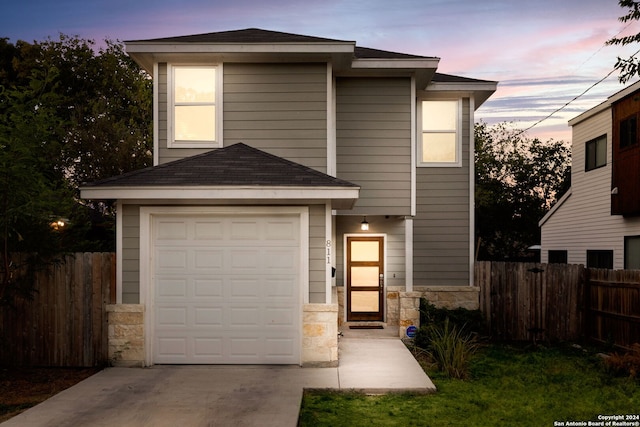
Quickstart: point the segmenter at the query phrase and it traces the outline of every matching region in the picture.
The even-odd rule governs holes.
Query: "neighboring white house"
[[[604,102],[569,121],[572,128],[572,159],[571,188],[539,223],[542,232],[541,245],[541,262],[561,262],[573,264],[583,264],[588,267],[616,269],[640,269],[640,146],[639,141],[640,81],[611,96]]]
[[[146,365],[157,363],[280,363],[318,365],[337,363],[337,324],[347,321],[376,321],[404,328],[418,321],[417,299],[424,294],[439,305],[478,307],[478,289],[473,286],[474,219],[473,146],[474,111],[496,90],[496,82],[437,73],[439,58],[361,48],[354,42],[253,29],[126,42],[127,53],[151,74],[154,82],[154,167],[82,186],[82,198],[117,200],[117,303],[110,306],[110,351],[116,363]]]

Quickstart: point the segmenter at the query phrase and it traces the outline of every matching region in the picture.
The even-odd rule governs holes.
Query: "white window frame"
[[[222,83],[223,69],[222,64],[167,64],[167,148],[220,148],[223,146],[222,135],[222,107],[223,96],[222,98],[223,87]],[[174,70],[181,67],[190,68],[207,68],[215,70],[215,89],[216,91],[214,104],[215,108],[215,133],[214,140],[210,141],[183,141],[175,139],[175,124],[174,109],[175,105],[174,90]]]
[[[461,167],[462,165],[462,106],[463,105],[462,98],[437,98],[435,99],[418,99],[417,106],[417,117],[419,132],[417,139],[417,167]],[[450,129],[424,131],[423,127],[422,118],[423,102],[450,102],[453,101],[457,103],[456,118],[455,140],[456,146],[456,160],[453,162],[426,162],[422,161],[423,157],[423,135],[426,133],[434,133],[443,132],[450,133]]]

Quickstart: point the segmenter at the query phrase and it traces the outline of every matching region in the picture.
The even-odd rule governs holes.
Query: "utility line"
[[[581,93],[569,101],[559,108],[555,110],[545,117],[539,120],[530,126],[520,131],[518,134],[519,135],[528,131],[534,127],[547,120],[557,113],[561,111],[572,103],[577,100],[583,96],[592,89],[601,83],[617,70],[617,68],[613,68],[608,74],[598,81],[593,84]],[[608,44],[604,43],[601,47],[579,66],[576,70],[577,71],[587,62]],[[615,38],[625,30],[632,24],[630,22],[616,34],[613,38]],[[640,53],[640,49],[630,56],[634,57]]]

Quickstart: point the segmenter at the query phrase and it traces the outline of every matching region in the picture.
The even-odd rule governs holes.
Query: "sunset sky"
[[[360,46],[441,58],[439,72],[500,82],[497,91],[477,112],[476,119],[488,122],[513,121],[518,128],[527,128],[573,99],[604,77],[612,70],[618,56],[626,57],[640,49],[640,45],[626,47],[604,46],[605,41],[615,35],[634,34],[640,31],[640,23],[624,24],[616,19],[625,13],[616,0],[406,0],[325,0],[321,1],[275,0],[57,0],[23,0],[4,4],[0,9],[0,37],[29,41],[57,38],[59,33],[102,41],[106,38],[117,40],[130,40],[254,28],[354,41]],[[615,73],[560,112],[527,132],[531,136],[570,140],[569,119],[594,106],[622,88]]]

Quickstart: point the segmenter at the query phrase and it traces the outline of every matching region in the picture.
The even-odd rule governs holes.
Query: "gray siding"
[[[326,249],[325,205],[311,205],[309,208],[309,303],[325,303],[326,287],[326,259],[325,255]]]
[[[462,110],[462,167],[418,167],[416,188],[417,212],[414,222],[414,286],[466,286],[470,284],[470,190],[469,186],[470,160],[470,127],[469,100],[464,98]]]
[[[224,142],[225,146],[240,142],[321,171],[327,172],[327,64],[224,64]]]
[[[411,198],[411,80],[407,78],[338,78],[336,84],[336,134],[337,176],[361,186],[360,197],[353,210],[344,213],[356,214],[409,215]]]
[[[140,287],[139,276],[140,272],[139,268],[140,262],[140,231],[139,222],[140,218],[139,214],[140,208],[138,205],[130,205],[126,204],[122,205],[123,227],[122,280],[122,302],[126,304],[136,304],[140,303]]]
[[[223,140],[225,146],[240,142],[322,171],[326,173],[327,157],[327,64],[224,64],[223,89]],[[159,164],[202,153],[211,149],[184,149],[167,148],[167,64],[160,64],[158,77],[159,141]]]

